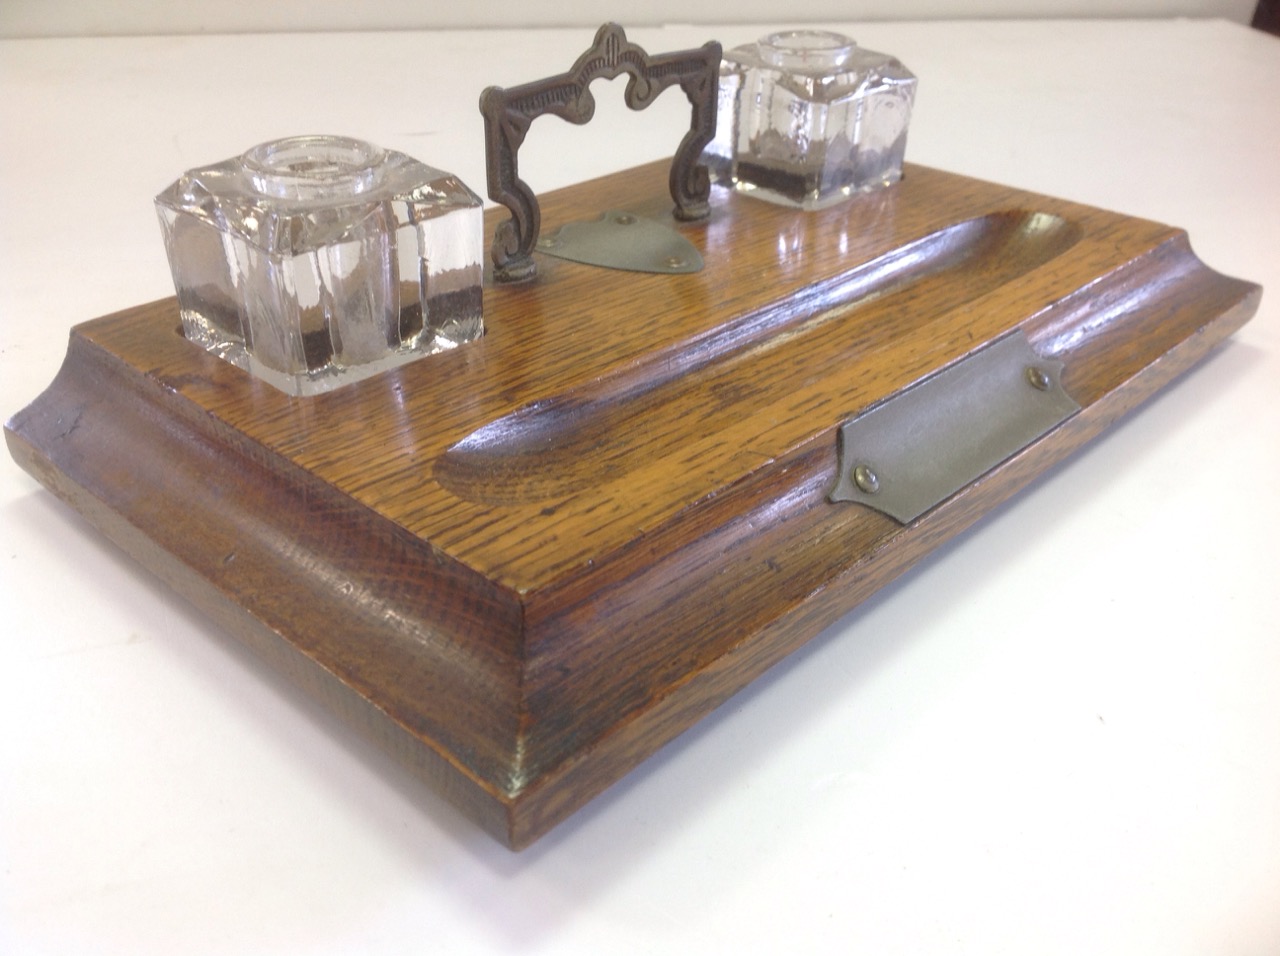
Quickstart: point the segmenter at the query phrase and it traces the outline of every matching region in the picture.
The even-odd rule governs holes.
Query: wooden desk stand
[[[673,223],[664,164],[653,164],[545,196],[543,218],[550,227],[615,208],[673,224],[703,253],[705,270],[680,276],[616,272],[543,257],[536,282],[485,288],[486,338],[319,397],[291,398],[184,340],[174,299],[138,307],[74,328],[64,366],[50,388],[6,426],[13,457],[141,562],[514,848],[531,842],[789,652],[1187,369],[1254,313],[1261,289],[1207,270],[1174,228],[913,166],[900,185],[817,214],[788,210],[715,189],[708,221]],[[840,424],[1015,330],[1041,358],[1063,362],[1060,383],[1081,410],[905,524],[860,503],[834,502]]]

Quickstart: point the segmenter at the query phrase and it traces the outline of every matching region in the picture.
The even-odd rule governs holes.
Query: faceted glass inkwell
[[[800,30],[776,33],[726,52],[721,69],[717,133],[704,155],[715,181],[764,199],[808,209],[820,209],[859,193],[891,184],[900,179],[905,143],[917,79],[895,58],[858,47],[852,39],[832,32]]]
[[[326,391],[434,352],[476,339],[482,334],[482,208],[480,200],[457,178],[399,153],[343,136],[302,136],[261,144],[237,158],[187,172],[155,198],[187,338],[288,393],[306,395]]]

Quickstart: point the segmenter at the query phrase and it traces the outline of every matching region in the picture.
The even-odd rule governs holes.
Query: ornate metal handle
[[[645,109],[667,87],[678,83],[692,103],[691,125],[675,152],[670,173],[670,189],[677,218],[690,220],[709,215],[709,174],[697,160],[715,133],[721,44],[711,41],[699,49],[650,57],[642,48],[628,41],[622,27],[611,22],[599,28],[592,47],[582,54],[568,72],[511,88],[489,87],[481,94],[480,107],[485,123],[488,192],[491,199],[511,209],[512,218],[501,223],[496,230],[491,253],[498,281],[521,281],[537,274],[532,252],[540,230],[540,212],[535,194],[518,175],[518,151],[534,118],[550,112],[581,126],[594,115],[595,101],[588,88],[592,80],[629,74],[624,101],[633,110]]]

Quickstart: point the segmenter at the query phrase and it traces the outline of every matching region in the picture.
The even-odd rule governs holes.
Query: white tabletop
[[[17,953],[793,952],[1190,954],[1280,952],[1280,69],[1280,41],[1222,21],[843,24],[864,45],[898,54],[921,78],[908,159],[1182,226],[1208,265],[1267,286],[1258,316],[1211,359],[1097,443],[855,612],[523,854],[511,854],[340,727],[121,553],[10,461],[0,462],[0,952]],[[590,29],[539,32],[220,36],[0,42],[0,414],[16,413],[54,378],[71,324],[172,292],[151,197],[183,170],[292,132],[344,132],[410,153],[485,189],[478,91],[563,71],[591,41]],[[540,119],[520,156],[525,177],[540,191],[668,154],[687,115],[681,97],[634,115],[606,88],[597,123],[582,129]],[[763,26],[636,29],[630,36],[652,52],[755,39]]]

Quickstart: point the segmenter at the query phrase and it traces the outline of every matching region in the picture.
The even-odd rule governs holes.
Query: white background
[[[693,5],[686,0],[647,0],[643,3],[618,3],[611,0],[473,0],[464,3],[441,0],[382,0],[362,3],[351,0],[137,0],[89,3],[78,0],[5,0],[0,5],[0,37],[69,36],[339,30],[445,29],[454,28],[544,26],[594,26],[611,19],[633,27],[678,23],[762,22],[776,19],[783,7],[775,0],[707,0]],[[1122,17],[1220,17],[1248,23],[1256,0],[964,0],[858,0],[796,0],[785,5],[791,24],[825,19],[902,20],[969,18]]]
[[[908,159],[1181,225],[1208,264],[1267,285],[1260,314],[1210,360],[1145,409],[833,628],[525,853],[511,855],[299,697],[9,462],[0,466],[0,952],[20,954],[383,953],[909,953],[1272,954],[1280,951],[1280,358],[1280,110],[1280,41],[1225,22],[843,24],[867,46],[896,53],[922,77]],[[547,32],[142,38],[0,42],[0,412],[12,414],[54,378],[71,324],[172,292],[150,197],[183,170],[287,133],[329,131],[363,136],[484,183],[478,90],[563,70],[590,41],[590,28]],[[634,116],[602,94],[599,127],[534,126],[521,169],[540,190],[668,153],[665,107]],[[761,28],[734,26],[633,30],[650,52],[754,39]]]

